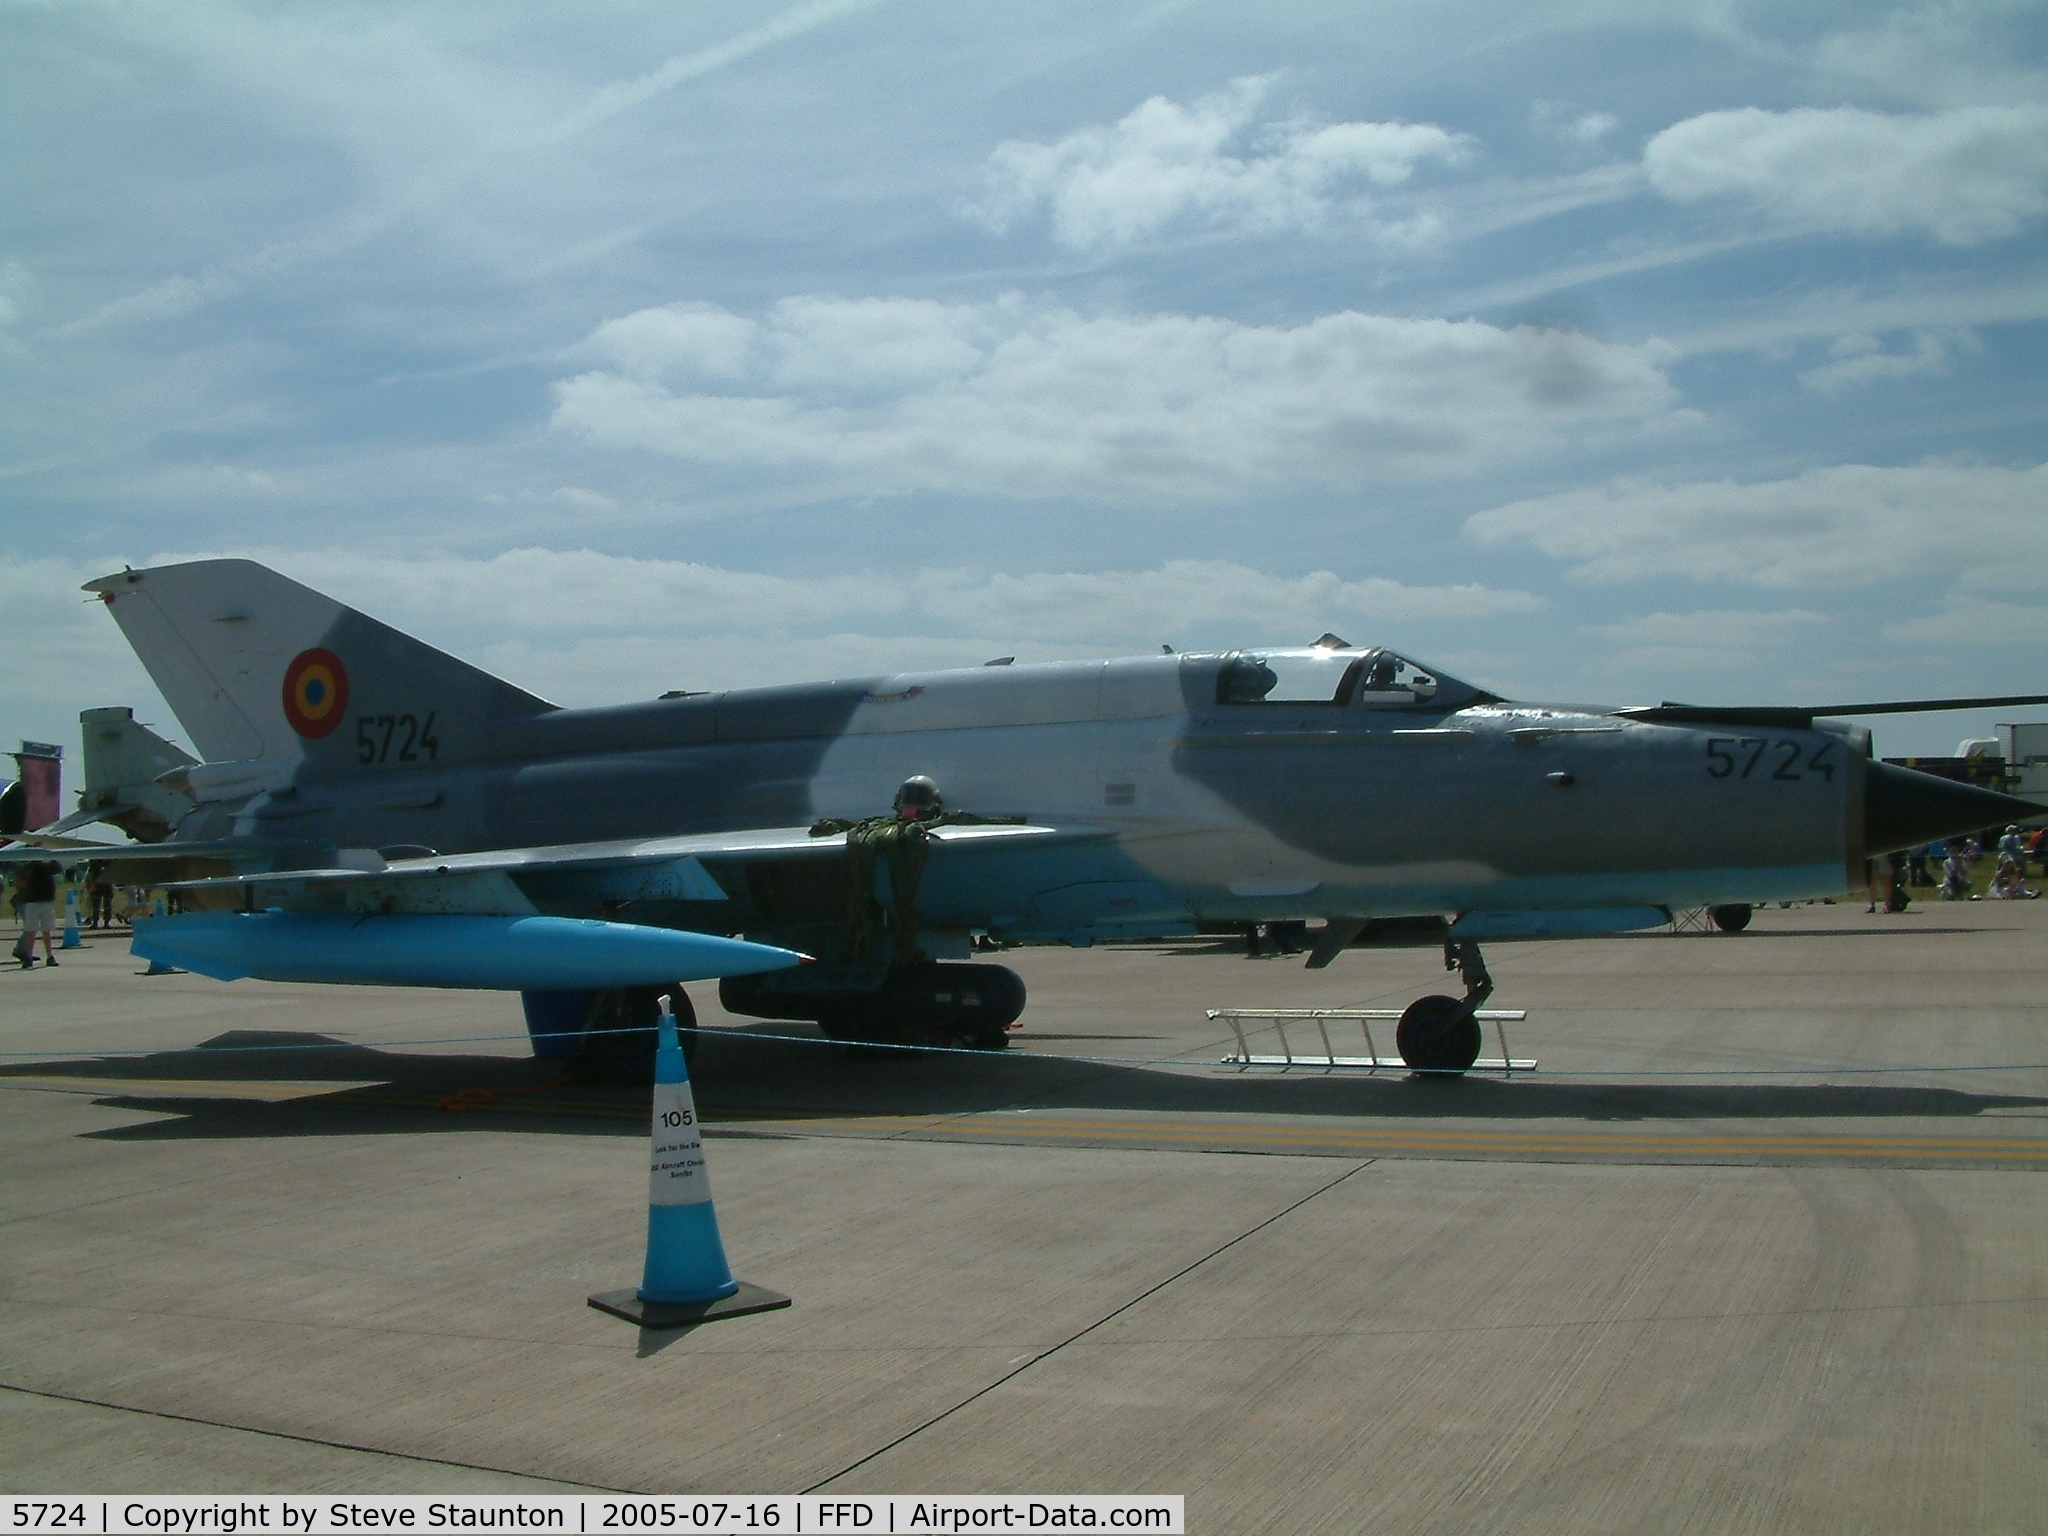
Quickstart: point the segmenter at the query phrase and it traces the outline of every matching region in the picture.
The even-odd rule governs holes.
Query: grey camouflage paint
[[[198,562],[94,582],[210,761],[224,747],[244,760],[194,774],[259,789],[199,804],[177,835],[456,852],[801,825],[820,815],[855,818],[885,809],[901,779],[920,772],[937,780],[950,807],[1103,834],[1045,846],[992,847],[934,858],[919,898],[928,928],[1064,942],[1186,931],[1198,922],[1757,901],[1838,893],[1860,863],[1860,734],[1825,730],[1768,730],[1758,764],[1717,776],[1730,729],[1638,723],[1598,709],[1507,704],[1446,679],[1433,700],[1305,704],[1219,704],[1220,654],[972,669],[726,692],[598,709],[561,709],[249,562]],[[826,941],[844,890],[824,860],[791,865],[707,856],[728,902],[597,902],[627,919],[741,932],[775,942]],[[347,718],[317,739],[285,735],[276,699],[289,661],[312,645],[332,651],[348,670]],[[590,910],[588,887],[537,879],[528,891],[544,909]],[[435,752],[406,761],[404,722],[432,719]]]

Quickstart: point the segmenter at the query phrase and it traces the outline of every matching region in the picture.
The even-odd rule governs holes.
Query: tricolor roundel
[[[346,671],[339,657],[325,648],[311,648],[299,654],[286,669],[283,686],[283,706],[288,723],[299,736],[316,739],[329,735],[341,722],[347,706],[349,688]]]

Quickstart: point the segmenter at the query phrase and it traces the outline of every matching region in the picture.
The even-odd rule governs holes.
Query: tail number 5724
[[[356,747],[359,763],[366,766],[399,763],[433,762],[438,760],[438,740],[435,730],[436,712],[428,712],[423,721],[412,713],[358,716],[356,723]]]

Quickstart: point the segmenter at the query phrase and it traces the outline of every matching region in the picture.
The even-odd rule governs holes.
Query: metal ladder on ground
[[[1373,1039],[1372,1021],[1397,1021],[1404,1010],[1351,1008],[1317,1009],[1226,1008],[1205,1010],[1209,1020],[1225,1022],[1238,1044],[1236,1054],[1222,1058],[1221,1064],[1247,1070],[1254,1068],[1331,1073],[1342,1072],[1413,1071],[1399,1056],[1381,1056]],[[1537,1059],[1511,1057],[1503,1024],[1525,1020],[1526,1010],[1479,1009],[1474,1016],[1483,1025],[1492,1024],[1501,1051],[1497,1058],[1479,1058],[1468,1071],[1500,1072],[1505,1076],[1537,1070]],[[1366,1054],[1362,1056],[1338,1055],[1329,1036],[1329,1022],[1356,1021],[1361,1027]],[[1251,1051],[1245,1026],[1247,1021],[1268,1022],[1278,1038],[1280,1054],[1258,1054]],[[1288,1026],[1312,1026],[1321,1045],[1320,1053],[1296,1049],[1288,1034]]]

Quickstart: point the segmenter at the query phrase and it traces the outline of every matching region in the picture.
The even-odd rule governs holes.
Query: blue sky
[[[80,581],[122,564],[247,553],[564,703],[915,667],[1345,637],[1390,644],[1518,698],[1802,703],[2047,689],[2048,12],[2024,5],[1549,4],[944,6],[903,0],[784,5],[0,5],[0,733],[75,742],[78,708],[120,702],[171,720]],[[1991,716],[1884,721],[1880,751],[1943,752]]]

